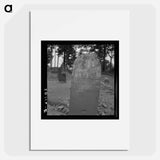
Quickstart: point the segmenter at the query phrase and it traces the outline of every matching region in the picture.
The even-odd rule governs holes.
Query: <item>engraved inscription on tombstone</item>
[[[78,57],[75,61],[73,66],[73,70],[71,83],[70,98],[70,115],[97,115],[97,110],[99,94],[100,87],[101,67],[99,60],[96,55],[95,53],[89,53],[87,54],[83,54]]]

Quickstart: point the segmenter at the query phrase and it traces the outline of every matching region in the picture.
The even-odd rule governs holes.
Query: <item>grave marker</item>
[[[86,54],[83,54],[78,57],[75,61],[73,66],[73,70],[71,83],[70,102],[70,115],[96,115],[97,113],[98,102],[100,85],[101,70],[101,66],[99,60],[96,55],[95,53],[90,53]]]

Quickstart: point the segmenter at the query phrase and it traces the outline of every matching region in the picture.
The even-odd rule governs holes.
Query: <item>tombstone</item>
[[[58,71],[58,78],[59,82],[66,82],[66,75],[65,71],[60,68]]]
[[[87,53],[89,54],[83,54],[78,57],[75,61],[73,67],[72,77],[71,81],[70,100],[70,115],[96,115],[97,113],[98,102],[99,96],[100,84],[101,70],[101,66],[99,60],[96,55],[97,54],[91,53]]]

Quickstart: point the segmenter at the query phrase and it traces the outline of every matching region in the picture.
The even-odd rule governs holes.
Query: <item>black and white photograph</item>
[[[111,41],[108,40],[104,41],[63,41],[52,41],[42,40],[41,43],[41,119],[119,119],[119,40]]]

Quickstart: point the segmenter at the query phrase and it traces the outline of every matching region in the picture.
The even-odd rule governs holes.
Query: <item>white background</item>
[[[160,93],[160,74],[159,70],[160,66],[160,49],[159,45],[160,39],[160,34],[159,30],[160,26],[160,0],[83,0],[79,1],[73,0],[24,0],[8,1],[2,0],[0,3],[0,30],[1,68],[1,94],[0,98],[2,102],[0,116],[0,159],[9,160],[22,160],[35,159],[39,160],[46,159],[95,159],[116,159],[155,160],[160,159],[160,141],[159,137],[160,133],[160,120],[159,111],[160,101],[159,97]],[[130,150],[127,152],[50,152],[30,152],[29,150],[29,95],[29,67],[28,30],[28,11],[35,8],[42,9],[55,9],[60,7],[65,8],[67,3],[69,8],[77,6],[85,8],[91,7],[96,8],[96,7],[121,10],[122,9],[130,9],[130,65],[130,134]],[[2,10],[6,2],[12,2],[14,9],[12,14],[7,14]],[[4,99],[3,89],[5,92],[5,99]],[[20,57],[23,61],[18,61]],[[3,80],[3,73],[5,78]],[[19,67],[20,65],[24,67]]]
[[[89,149],[87,150],[95,149],[126,150],[129,148],[129,11],[120,11],[112,10],[114,11],[98,10],[76,10],[65,10],[47,11],[43,10],[39,11],[31,11],[31,150],[42,149],[47,150],[56,149],[69,149],[80,150]],[[41,58],[41,40],[119,40],[119,55],[120,59],[119,62],[120,67],[119,88],[119,120],[41,120],[41,87]]]

